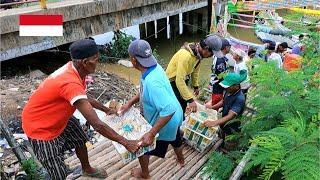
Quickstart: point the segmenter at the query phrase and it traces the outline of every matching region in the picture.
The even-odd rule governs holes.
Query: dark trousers
[[[175,81],[171,81],[173,82],[170,82],[172,88],[174,92],[176,97],[180,104],[183,110],[183,114],[185,114],[186,109],[188,102],[181,97],[183,96],[181,96],[179,91],[176,85]],[[185,119],[184,117],[183,120]]]

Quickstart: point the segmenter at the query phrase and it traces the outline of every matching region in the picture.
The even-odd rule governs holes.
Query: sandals
[[[91,177],[96,178],[103,179],[107,178],[107,174],[105,170],[100,168],[96,168],[95,170],[97,171],[93,173],[89,173],[83,172],[82,175],[84,177]]]

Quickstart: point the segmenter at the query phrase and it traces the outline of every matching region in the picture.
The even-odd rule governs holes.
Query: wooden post
[[[40,5],[42,9],[47,9],[46,4],[46,0],[40,0]]]
[[[18,159],[21,164],[23,162],[21,161],[27,160],[27,159],[24,153],[14,138],[11,132],[10,132],[8,127],[3,123],[2,119],[0,119],[0,130],[3,135],[7,141],[9,145],[12,149],[14,153]]]
[[[210,33],[214,33],[217,32],[217,26],[216,15],[214,3],[211,4],[211,10],[212,8],[211,13],[211,22]],[[209,4],[208,5],[209,7]]]
[[[229,4],[225,3],[225,7],[224,18],[224,28],[223,33],[224,31],[223,35],[226,36],[227,34],[228,19],[228,5]]]
[[[208,13],[207,15],[208,17],[207,23],[208,25],[208,29],[211,34],[212,20],[213,22],[212,15],[212,11],[214,8],[212,6],[212,2],[214,1],[210,0],[207,0],[207,2],[208,6],[207,4],[208,10],[207,14]]]

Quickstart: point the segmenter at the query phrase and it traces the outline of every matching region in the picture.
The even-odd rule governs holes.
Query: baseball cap
[[[129,54],[135,57],[140,64],[145,67],[150,67],[157,64],[157,60],[155,58],[152,53],[152,50],[149,43],[147,41],[138,39],[133,41],[132,41],[129,46],[128,49]]]
[[[98,53],[98,48],[95,42],[95,41],[88,39],[83,39],[74,42],[70,45],[69,49],[71,56],[72,59],[82,59],[87,58],[93,56]]]
[[[221,53],[222,43],[222,38],[217,35],[209,35],[204,39],[204,43],[206,44],[216,57],[220,58],[224,56],[222,52]]]
[[[232,46],[231,50],[231,54],[235,54],[243,58],[246,56],[246,53],[242,50],[238,48],[233,48]]]
[[[221,82],[218,84],[224,88],[227,88],[231,86],[239,84],[244,80],[246,79],[247,75],[247,71],[245,70],[241,70],[238,75],[238,73],[228,73],[222,82]]]
[[[231,46],[231,45],[227,39],[222,39],[222,45],[221,49],[222,51],[225,47],[230,46]]]

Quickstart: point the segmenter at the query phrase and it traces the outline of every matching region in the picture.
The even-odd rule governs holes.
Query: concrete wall
[[[0,14],[0,28],[1,32],[0,51],[0,61],[13,58],[51,48],[91,36],[100,34],[117,29],[139,24],[177,14],[181,12],[185,12],[207,6],[207,0],[103,0],[99,1],[85,0],[72,0],[68,1],[50,4],[49,5],[47,10],[42,10],[37,7],[32,7],[2,11]],[[62,14],[64,17],[64,37],[19,37],[18,26],[19,22],[18,21],[20,14]]]

